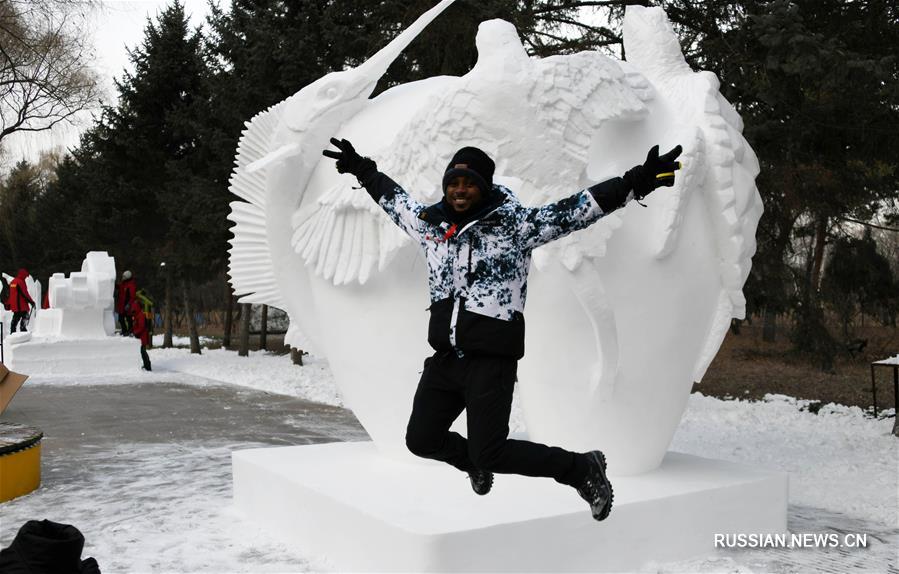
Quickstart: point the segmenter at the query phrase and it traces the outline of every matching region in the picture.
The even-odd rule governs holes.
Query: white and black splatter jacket
[[[476,213],[454,225],[447,213],[451,209],[442,202],[429,206],[419,203],[385,174],[372,172],[360,180],[366,189],[396,224],[422,245],[428,264],[431,307],[428,340],[434,350],[507,356],[521,358],[524,353],[524,311],[531,252],[538,247],[594,223],[606,213],[600,206],[607,204],[603,195],[597,196],[597,185],[554,203],[535,208],[524,207],[507,188],[496,185]],[[623,191],[606,186],[605,196]]]

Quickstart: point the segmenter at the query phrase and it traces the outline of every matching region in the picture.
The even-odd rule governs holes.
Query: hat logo
[[[461,164],[456,164],[454,165],[454,169],[468,169],[468,164],[464,164],[460,163]]]

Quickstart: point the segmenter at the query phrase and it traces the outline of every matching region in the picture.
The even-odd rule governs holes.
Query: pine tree
[[[675,24],[689,62],[696,68],[712,70],[720,77],[722,92],[735,106],[745,122],[744,134],[760,158],[761,172],[756,180],[766,208],[758,229],[759,246],[747,288],[747,301],[770,320],[775,313],[794,308],[798,324],[793,337],[798,347],[815,350],[826,366],[833,345],[824,322],[818,292],[827,241],[846,217],[865,220],[897,195],[899,178],[894,152],[899,146],[899,132],[891,127],[899,124],[899,62],[894,51],[899,39],[899,8],[894,1],[851,2],[844,0],[741,0],[711,3],[665,0],[660,3]],[[803,270],[791,267],[797,238],[809,237],[810,250]]]

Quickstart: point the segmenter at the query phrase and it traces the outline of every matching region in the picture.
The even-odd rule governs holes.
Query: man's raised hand
[[[644,164],[634,167],[625,174],[624,179],[629,183],[634,195],[638,200],[644,197],[660,186],[673,186],[675,179],[675,171],[681,168],[681,163],[675,160],[682,153],[682,148],[679,144],[663,155],[659,156],[659,146],[655,145],[650,150]]]
[[[360,156],[349,141],[345,139],[339,140],[335,138],[331,138],[330,143],[340,151],[334,151],[329,149],[323,150],[322,155],[336,160],[336,168],[339,173],[349,173],[361,180],[363,175],[365,175],[371,170],[376,169],[375,162],[371,159]]]
[[[671,187],[674,183],[676,170],[680,169],[681,165],[676,159],[682,153],[682,147],[678,145],[668,152],[660,156],[658,154],[659,147],[656,144],[650,151],[647,158],[647,162],[644,165],[654,172],[655,180],[655,187],[666,186]]]

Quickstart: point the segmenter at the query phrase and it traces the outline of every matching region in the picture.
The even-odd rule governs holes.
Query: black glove
[[[633,192],[636,199],[640,200],[660,186],[673,186],[675,178],[675,171],[681,168],[681,164],[676,159],[681,153],[683,148],[679,145],[663,155],[659,156],[659,146],[655,145],[650,150],[644,164],[637,166],[626,172],[623,178]]]
[[[627,172],[623,176],[610,179],[590,187],[590,191],[604,213],[609,213],[623,206],[632,191],[638,202],[659,186],[672,186],[674,182],[674,172],[681,167],[680,162],[674,161],[680,154],[683,148],[679,145],[661,157],[658,154],[658,144],[649,151],[645,164],[636,166]]]
[[[331,138],[329,142],[341,151],[337,152],[327,149],[322,152],[323,156],[331,158],[336,160],[336,168],[339,173],[349,173],[357,177],[361,184],[366,178],[377,171],[376,163],[369,158],[360,156],[349,141],[345,139],[339,140]]]

